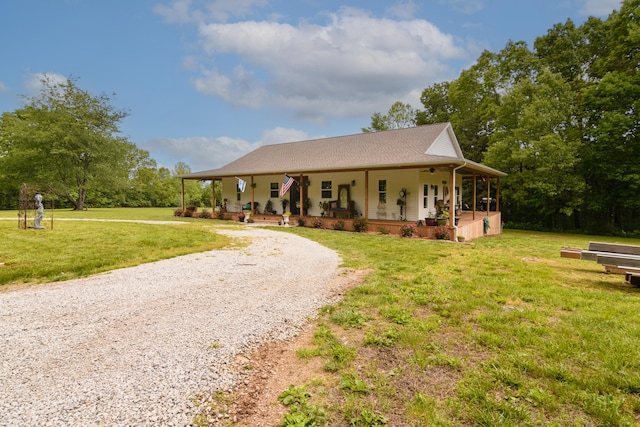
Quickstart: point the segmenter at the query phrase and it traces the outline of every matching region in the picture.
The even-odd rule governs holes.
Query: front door
[[[424,179],[421,183],[419,189],[419,204],[418,219],[423,219],[436,213],[438,201],[442,199],[442,191],[443,187],[439,184],[434,184],[434,179]]]
[[[290,210],[293,215],[300,215],[301,211],[301,208],[303,208],[303,215],[306,215],[307,209],[300,205],[300,186],[298,182],[301,177],[297,177],[297,178],[291,187],[289,192],[290,198]],[[307,199],[308,176],[303,176],[302,186],[303,196],[303,200]]]

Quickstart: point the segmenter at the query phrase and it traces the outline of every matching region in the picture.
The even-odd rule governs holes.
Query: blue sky
[[[579,25],[589,16],[605,18],[621,5],[621,0],[429,0],[425,1],[241,0],[0,0],[0,112],[13,111],[23,105],[23,97],[37,94],[39,78],[44,72],[53,78],[76,78],[78,86],[94,94],[113,94],[112,103],[131,112],[120,126],[124,134],[163,166],[171,168],[180,160],[196,171],[219,167],[264,144],[357,133],[369,124],[373,112],[385,112],[398,99],[418,109],[421,90],[435,82],[455,79],[462,70],[470,66],[484,49],[497,52],[510,40],[531,43],[554,25],[570,18]]]

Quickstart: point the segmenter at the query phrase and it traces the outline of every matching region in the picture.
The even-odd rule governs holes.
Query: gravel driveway
[[[234,369],[234,356],[266,340],[290,337],[320,307],[335,299],[333,286],[340,260],[335,252],[295,235],[255,228],[221,231],[234,237],[249,238],[251,243],[246,248],[199,253],[115,271],[87,278],[0,293],[0,426],[187,426],[198,410],[191,399],[199,393],[231,389],[239,378]]]

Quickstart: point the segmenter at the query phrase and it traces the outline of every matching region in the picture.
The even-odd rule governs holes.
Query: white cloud
[[[306,132],[292,128],[276,127],[264,131],[261,140],[253,143],[240,139],[236,139],[223,136],[215,137],[158,138],[139,144],[140,148],[149,151],[150,157],[156,160],[159,165],[171,169],[179,162],[183,162],[190,166],[192,171],[199,171],[218,168],[223,166],[254,150],[259,146],[305,140],[310,139]]]
[[[402,19],[410,19],[414,17],[419,7],[411,0],[404,3],[400,3],[389,7],[386,9],[386,13],[392,16]]]
[[[622,4],[622,0],[579,0],[579,2],[582,6],[580,9],[580,14],[587,16],[606,17],[615,10],[619,10]]]
[[[0,82],[0,93],[7,92],[9,91],[9,89],[1,80]]]
[[[247,21],[227,24],[217,23],[200,26],[203,50],[212,57],[218,65],[214,68],[204,69],[200,75],[192,81],[197,90],[208,95],[218,96],[233,104],[249,108],[278,107],[291,109],[304,118],[320,121],[325,116],[358,116],[387,108],[394,102],[405,97],[417,87],[423,88],[435,81],[453,77],[447,60],[468,58],[467,49],[450,35],[444,34],[434,25],[423,19],[390,20],[373,17],[361,10],[343,7],[338,13],[330,14],[325,25],[302,23],[295,26],[284,23],[261,21]],[[224,68],[224,61],[231,58],[244,64]]]
[[[148,141],[140,145],[141,148],[150,152],[150,156],[156,160],[160,165],[171,168],[178,162],[183,162],[189,165],[193,171],[198,171],[212,169],[222,166],[244,155],[258,147],[260,143],[253,144],[241,139],[236,139],[225,137],[189,137],[185,138],[159,138]]]
[[[443,1],[441,0],[440,2],[451,6],[455,11],[465,14],[473,14],[478,12],[482,10],[485,6],[483,1],[479,0],[447,0]]]
[[[180,23],[197,22],[204,17],[197,11],[191,11],[191,0],[177,0],[170,6],[159,4],[154,7],[154,12],[164,17],[165,21],[171,23]]]
[[[232,17],[240,17],[250,15],[256,7],[262,7],[268,4],[267,0],[218,0],[207,3],[206,9],[209,17],[214,20],[223,22]]]
[[[290,128],[276,127],[276,128],[265,130],[262,137],[262,145],[267,145],[283,143],[290,142],[301,141],[309,139],[309,137],[307,133],[303,131]]]
[[[44,86],[42,81],[49,81],[54,84],[63,84],[67,82],[68,78],[60,74],[54,73],[36,73],[29,75],[25,83],[25,87],[28,97],[37,97],[41,92]]]
[[[233,17],[240,17],[248,15],[252,13],[256,7],[262,7],[268,4],[268,0],[218,0],[210,1],[198,0],[194,1],[190,0],[176,0],[169,6],[159,4],[154,7],[154,11],[165,19],[166,22],[177,23],[202,22],[206,20],[212,20],[216,22],[225,22]]]

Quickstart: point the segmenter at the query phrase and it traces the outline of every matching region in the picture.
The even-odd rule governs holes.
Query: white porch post
[[[184,178],[182,178],[181,183],[181,208],[184,213],[185,207],[185,193],[184,182]]]
[[[449,227],[453,227],[455,219],[454,217],[455,213],[455,181],[454,183],[455,177],[455,167],[450,165],[449,188]]]
[[[369,177],[368,170],[365,170],[365,202],[364,215],[365,219],[369,219],[368,207],[369,203]]]
[[[252,174],[251,179],[251,214],[253,214],[255,209],[254,201],[255,191],[254,187],[255,187],[254,181],[254,177]]]

